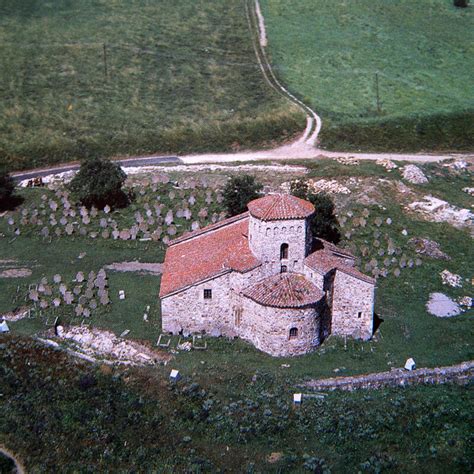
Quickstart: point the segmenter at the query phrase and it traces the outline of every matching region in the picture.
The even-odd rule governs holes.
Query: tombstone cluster
[[[50,282],[45,276],[39,283],[29,285],[27,294],[24,299],[32,304],[28,317],[33,318],[37,316],[45,319],[45,324],[49,324],[51,317],[56,318],[60,316],[69,317],[72,321],[76,318],[86,320],[92,316],[102,307],[107,307],[110,303],[107,274],[103,268],[96,274],[92,270],[87,276],[81,271],[77,272],[76,277],[68,285],[60,274],[55,274]]]
[[[42,194],[39,206],[22,207],[18,216],[8,215],[7,223],[16,235],[28,230],[39,231],[42,238],[50,241],[55,237],[80,235],[84,237],[120,240],[148,240],[161,241],[166,244],[170,240],[187,231],[196,230],[210,223],[214,223],[226,217],[222,209],[223,196],[220,191],[209,188],[207,181],[198,182],[194,179],[172,184],[168,175],[155,175],[151,181],[147,180],[133,184],[132,191],[136,198],[129,209],[113,212],[108,205],[102,211],[95,208],[89,209],[71,201],[68,191],[62,188],[54,189],[54,195]],[[130,210],[133,215],[130,219]]]
[[[362,233],[365,228],[369,227],[375,229],[370,233],[365,232],[366,236],[365,244],[354,246],[352,250],[359,253],[360,257],[360,266],[361,270],[367,273],[371,273],[374,277],[386,277],[392,274],[396,277],[399,277],[403,269],[408,269],[422,265],[422,261],[419,257],[414,255],[412,249],[407,248],[403,248],[397,244],[389,232],[384,232],[384,228],[392,227],[393,221],[391,217],[383,218],[379,216],[372,217],[369,209],[365,208],[360,213],[360,215],[356,215],[355,211],[349,211],[344,215],[338,217],[339,223],[343,232],[343,236],[348,240],[357,235]]]

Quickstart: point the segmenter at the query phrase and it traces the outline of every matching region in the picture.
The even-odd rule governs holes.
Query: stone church
[[[163,332],[178,333],[182,332],[194,333],[203,332],[212,335],[238,336],[250,342],[258,349],[274,356],[289,356],[305,354],[315,348],[330,334],[366,339],[372,337],[375,281],[355,268],[353,255],[328,242],[311,235],[309,221],[317,209],[309,202],[287,194],[271,194],[249,202],[247,212],[187,234],[170,242],[166,253],[160,291]]]

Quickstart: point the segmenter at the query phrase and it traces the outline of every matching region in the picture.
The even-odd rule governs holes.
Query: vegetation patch
[[[265,145],[288,138],[304,128],[304,115],[265,84],[254,53],[243,2],[200,1],[150,2],[143,0],[107,3],[88,0],[78,3],[59,0],[54,2],[3,2],[0,6],[0,118],[0,161],[8,164],[10,169],[30,168],[87,157],[228,150]]]
[[[474,127],[474,106],[469,88],[471,71],[473,66],[472,57],[466,38],[471,36],[473,8],[457,9],[450,0],[435,0],[428,2],[416,2],[405,0],[394,3],[365,0],[354,2],[300,1],[296,4],[282,0],[261,0],[261,4],[266,23],[272,64],[276,73],[291,90],[318,112],[323,120],[321,143],[325,148],[338,149],[380,151],[453,150],[471,150],[473,145]]]

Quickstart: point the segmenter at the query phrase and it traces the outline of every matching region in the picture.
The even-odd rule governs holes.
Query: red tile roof
[[[288,194],[271,194],[252,201],[247,205],[251,215],[264,221],[275,220],[300,219],[308,217],[314,213],[315,211],[314,205],[307,201]]]
[[[339,248],[333,244],[320,239],[319,240],[324,245],[322,249],[317,250],[305,258],[304,264],[310,268],[325,274],[336,269],[368,283],[375,284],[375,279],[361,272],[353,266],[354,257],[349,252]]]
[[[160,289],[160,297],[164,297],[183,289],[189,286],[230,271],[246,272],[260,265],[260,261],[253,255],[249,247],[247,238],[248,232],[248,214],[245,213],[188,234],[171,242],[166,253]]]
[[[269,277],[251,286],[243,291],[243,295],[262,305],[283,308],[295,308],[307,306],[318,302],[325,294],[302,275],[291,273],[281,273]]]

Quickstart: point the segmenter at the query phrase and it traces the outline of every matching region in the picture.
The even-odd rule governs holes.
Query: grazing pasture
[[[296,2],[281,0],[260,0],[265,19],[272,65],[277,74],[288,87],[317,111],[323,119],[323,128],[320,136],[322,147],[353,150],[467,150],[472,149],[474,132],[474,107],[471,76],[474,65],[472,45],[474,26],[473,8],[454,8],[452,0],[432,0],[419,2],[404,0],[395,2],[363,0],[334,2],[323,0],[303,0]]]
[[[304,116],[265,83],[254,53],[243,1],[227,2],[216,0],[147,1],[143,0],[104,2],[95,0],[42,2],[30,0],[22,2],[2,1],[0,6],[0,162],[16,170],[99,155],[105,157],[146,154],[227,150],[268,145],[285,139],[304,128]]]

